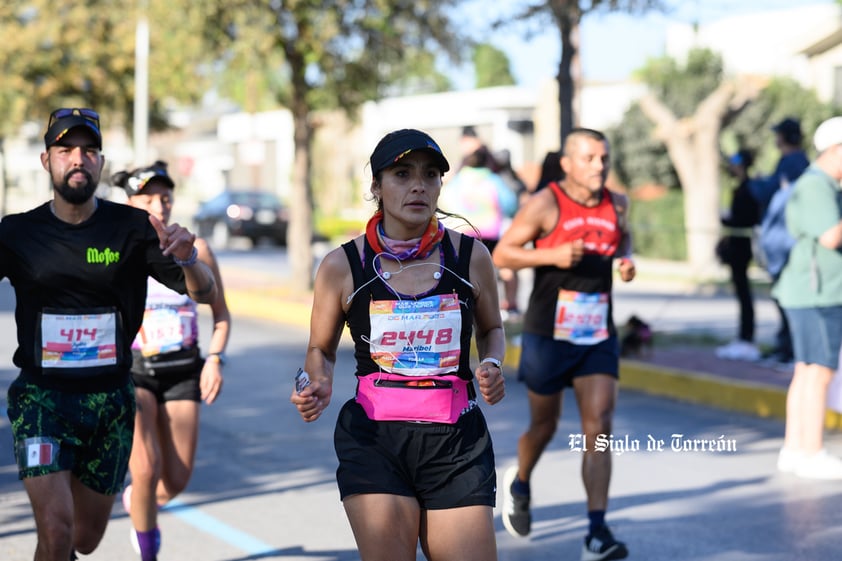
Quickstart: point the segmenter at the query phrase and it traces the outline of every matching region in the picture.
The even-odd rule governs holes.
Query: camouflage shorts
[[[94,393],[71,393],[45,389],[35,385],[15,380],[8,390],[8,415],[11,422],[20,480],[61,471],[70,471],[85,485],[93,490],[106,495],[116,495],[122,488],[131,452],[136,408],[132,384],[114,391]]]

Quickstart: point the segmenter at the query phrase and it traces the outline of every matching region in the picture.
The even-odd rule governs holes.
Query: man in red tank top
[[[530,424],[518,443],[518,464],[505,472],[503,518],[507,531],[516,536],[529,535],[531,523],[529,479],[541,455],[556,432],[561,411],[563,389],[570,386],[574,390],[581,418],[582,434],[571,437],[570,450],[583,452],[582,475],[587,497],[589,527],[581,557],[583,561],[621,559],[629,555],[625,544],[615,539],[605,522],[611,467],[611,452],[598,446],[610,437],[617,390],[620,348],[612,315],[613,260],[619,259],[619,275],[626,283],[635,277],[635,267],[630,258],[630,237],[626,228],[628,205],[627,197],[610,192],[605,185],[610,166],[608,142],[602,133],[591,129],[573,129],[566,139],[560,161],[565,178],[537,192],[523,205],[493,252],[495,266],[513,269],[534,268],[535,282],[524,319],[521,355],[518,377],[528,388]]]

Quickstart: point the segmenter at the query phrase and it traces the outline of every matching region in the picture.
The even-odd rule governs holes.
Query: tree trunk
[[[0,137],[0,219],[7,214],[8,195],[7,188],[6,173],[7,167],[6,163],[5,142],[5,138]]]
[[[298,292],[309,292],[313,286],[314,257],[312,245],[313,229],[313,198],[311,180],[311,158],[313,131],[312,123],[310,119],[311,109],[307,99],[310,88],[305,77],[306,66],[305,57],[294,48],[295,44],[291,42],[282,44],[290,68],[291,94],[290,109],[293,119],[293,130],[294,152],[291,182],[290,221],[288,226],[287,247],[291,275],[290,288]]]
[[[588,126],[588,124],[581,121],[582,111],[582,101],[583,73],[580,49],[581,43],[581,37],[580,33],[581,27],[578,23],[572,27],[570,40],[572,47],[572,57],[570,71],[572,80],[571,119],[571,127]]]
[[[313,219],[313,211],[310,175],[310,156],[312,132],[308,117],[309,111],[301,110],[302,104],[294,103],[293,114],[294,140],[294,152],[291,187],[290,214],[287,241],[287,251],[291,270],[290,287],[297,292],[306,292],[312,289],[314,260],[312,245]]]
[[[679,120],[669,108],[651,95],[644,96],[640,101],[641,109],[654,124],[656,137],[664,142],[683,187],[687,254],[688,261],[696,278],[711,278],[718,265],[714,250],[720,232],[719,183],[719,171],[720,153],[718,140],[723,120],[728,113],[734,100],[734,87],[729,83],[724,83],[707,97],[698,107],[693,115]]]
[[[714,249],[720,234],[719,181],[719,151],[717,142],[719,126],[712,126],[713,121],[704,122],[699,115],[696,120],[699,126],[709,130],[700,130],[690,139],[684,142],[677,142],[669,151],[674,160],[681,159],[689,164],[676,169],[683,187],[683,198],[687,251],[687,259],[696,277],[704,279],[713,277],[718,265]],[[678,152],[686,152],[680,156],[673,155]]]
[[[571,12],[565,7],[559,10],[554,8],[554,14],[561,38],[562,48],[557,77],[560,114],[560,146],[563,150],[565,139],[578,120],[574,107],[575,90],[577,82],[574,78],[573,71],[579,72],[579,60],[578,50],[579,36],[578,29],[580,16]]]

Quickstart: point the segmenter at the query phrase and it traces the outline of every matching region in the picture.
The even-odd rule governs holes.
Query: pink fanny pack
[[[363,408],[369,418],[378,421],[418,421],[454,424],[469,404],[468,389],[468,382],[455,375],[417,377],[378,372],[359,377],[356,400]]]

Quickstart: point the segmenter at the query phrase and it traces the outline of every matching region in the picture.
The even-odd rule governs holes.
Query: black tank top
[[[356,292],[345,318],[355,345],[355,357],[357,365],[356,375],[360,377],[380,370],[372,358],[370,345],[367,340],[371,331],[369,305],[372,300],[394,300],[398,299],[377,276],[372,262],[375,256],[373,248],[364,239],[364,256],[362,261],[353,240],[342,245],[350,263]],[[427,293],[406,297],[411,299],[433,295],[456,293],[461,304],[461,317],[460,360],[457,375],[466,380],[472,379],[473,375],[470,365],[471,342],[475,302],[471,288],[461,281],[459,277],[469,282],[469,267],[474,239],[463,234],[460,237],[460,246],[458,257],[450,240],[450,233],[448,230],[440,245],[446,269],[442,269],[442,275],[435,287]]]
[[[523,326],[525,332],[549,337],[553,336],[555,315],[559,289],[591,293],[608,293],[608,330],[610,335],[617,334],[613,319],[613,302],[612,295],[613,273],[612,267],[614,254],[621,238],[619,223],[612,196],[605,188],[603,199],[597,207],[589,208],[572,200],[556,182],[548,186],[553,191],[559,210],[559,218],[553,230],[535,242],[535,247],[553,247],[575,239],[585,239],[587,249],[580,262],[572,268],[564,269],[553,266],[539,266],[534,269],[534,281]]]

